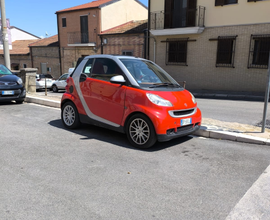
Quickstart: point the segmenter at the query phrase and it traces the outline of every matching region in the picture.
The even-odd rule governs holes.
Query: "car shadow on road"
[[[130,149],[151,152],[163,150],[167,148],[174,147],[174,146],[183,144],[193,138],[194,137],[188,136],[184,137],[171,140],[172,141],[164,142],[156,142],[156,144],[152,147],[148,149],[139,149],[134,147],[129,143],[125,134],[114,131],[96,126],[87,124],[82,124],[80,128],[76,129],[69,129],[65,128],[60,118],[59,120],[54,120],[49,122],[50,125],[59,128],[82,136],[84,136],[79,139],[84,140],[94,139],[112,144]]]

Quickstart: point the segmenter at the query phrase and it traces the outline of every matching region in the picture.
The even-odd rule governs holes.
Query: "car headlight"
[[[190,95],[191,93],[193,103],[196,104],[196,100],[193,94],[191,92]]]
[[[19,85],[23,83],[21,78],[20,77],[17,81],[17,82]]]
[[[146,94],[149,100],[153,103],[159,106],[169,106],[167,107],[173,106],[171,102],[160,97],[160,96],[148,93]]]

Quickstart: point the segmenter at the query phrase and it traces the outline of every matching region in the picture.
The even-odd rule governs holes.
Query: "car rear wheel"
[[[64,104],[61,111],[61,118],[64,125],[66,127],[70,129],[74,129],[78,127],[80,124],[79,115],[76,107],[72,102],[68,102]]]
[[[52,88],[53,93],[54,92],[58,92],[58,89],[56,85],[53,85]]]
[[[154,145],[157,139],[154,127],[150,119],[144,115],[142,114],[135,114],[128,120],[126,133],[129,141],[134,147],[139,148],[146,149],[144,148],[149,148]]]

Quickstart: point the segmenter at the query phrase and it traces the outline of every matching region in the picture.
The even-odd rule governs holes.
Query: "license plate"
[[[14,95],[14,91],[2,91],[2,95]]]
[[[181,126],[188,125],[192,123],[192,118],[189,118],[185,119],[181,119]]]

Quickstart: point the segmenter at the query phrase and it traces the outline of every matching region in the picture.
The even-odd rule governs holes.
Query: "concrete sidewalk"
[[[270,179],[270,165],[260,177],[247,192],[231,211],[226,220],[245,220],[249,219],[264,220],[270,219],[270,213],[269,209],[270,205],[270,189],[269,185]],[[208,138],[213,138],[218,139],[235,141],[254,144],[270,145],[270,130],[266,129],[265,133],[261,133],[261,128],[249,125],[242,124],[236,123],[231,123],[215,120],[208,118],[202,118],[202,124],[201,129],[195,133],[195,135]],[[25,101],[27,102],[39,104],[57,108],[60,108],[61,94],[48,93],[46,97],[44,93],[37,93],[33,94],[28,94]],[[225,98],[225,94],[223,97]]]

